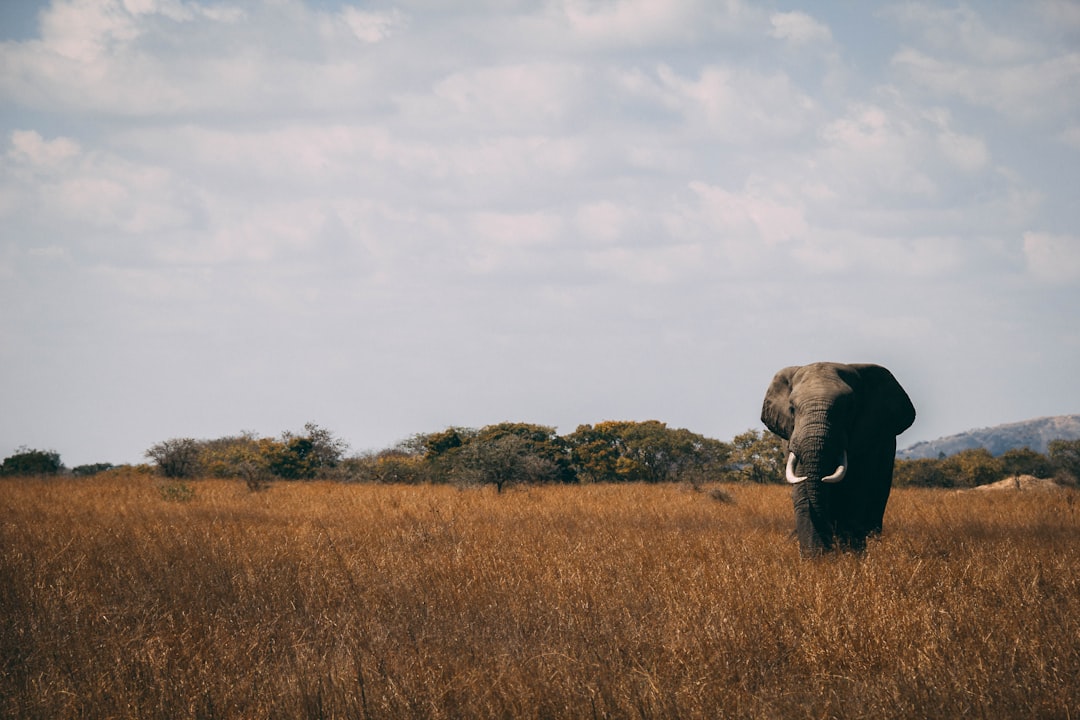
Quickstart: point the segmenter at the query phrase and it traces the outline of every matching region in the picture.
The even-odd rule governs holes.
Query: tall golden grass
[[[195,495],[163,490],[150,478],[117,474],[91,480],[0,480],[0,716],[20,718],[548,718],[885,717],[1064,718],[1080,716],[1080,515],[1076,493],[957,493],[923,490],[896,490],[887,515],[887,533],[863,555],[802,562],[790,533],[792,511],[785,487],[726,486],[733,503],[680,486],[540,486],[497,494],[491,489],[283,483],[257,494],[235,481],[190,482]]]

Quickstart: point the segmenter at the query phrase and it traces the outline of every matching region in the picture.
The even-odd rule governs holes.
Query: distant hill
[[[897,452],[897,458],[904,459],[937,458],[942,455],[949,456],[968,449],[985,448],[994,456],[998,456],[1009,450],[1026,447],[1040,453],[1046,454],[1048,442],[1056,439],[1073,440],[1080,439],[1080,414],[1037,418],[1026,421],[973,430],[927,442],[920,442]]]

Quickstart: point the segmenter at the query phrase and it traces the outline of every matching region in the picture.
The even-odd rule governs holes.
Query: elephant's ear
[[[761,415],[761,419],[768,429],[785,440],[789,440],[794,428],[794,414],[790,399],[792,377],[801,366],[792,366],[777,372],[770,384],[764,399]]]
[[[916,411],[908,395],[888,369],[877,365],[854,365],[863,384],[864,406],[864,413],[870,413],[877,421],[882,423],[895,435],[899,435],[912,425],[916,416]]]

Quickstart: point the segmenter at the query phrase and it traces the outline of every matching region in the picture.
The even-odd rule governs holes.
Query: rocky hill
[[[985,448],[994,456],[998,456],[1011,449],[1026,447],[1040,453],[1046,453],[1048,442],[1057,439],[1073,440],[1080,439],[1080,414],[1037,418],[1026,421],[973,430],[927,442],[920,442],[899,451],[896,457],[904,459],[936,458],[942,455],[949,456],[968,449]]]

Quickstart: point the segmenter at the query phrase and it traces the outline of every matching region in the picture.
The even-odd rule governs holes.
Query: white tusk
[[[826,477],[822,478],[823,482],[830,483],[837,483],[844,479],[847,471],[848,461],[846,450],[845,449],[841,464],[839,465],[834,473]]]
[[[794,471],[795,461],[796,459],[794,453],[789,453],[786,469],[786,479],[789,484],[797,484],[806,480],[807,476],[796,476]]]

